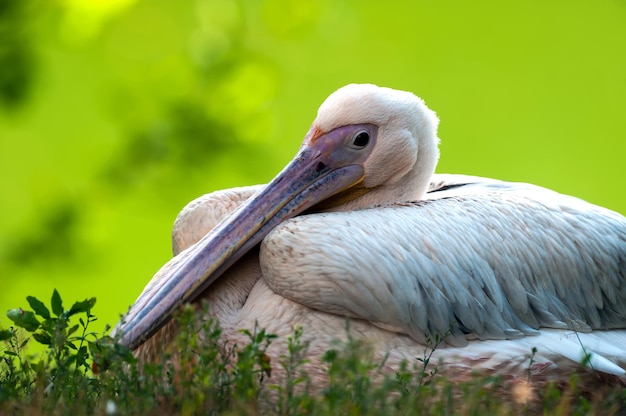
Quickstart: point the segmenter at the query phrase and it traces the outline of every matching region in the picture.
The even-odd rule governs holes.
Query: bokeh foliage
[[[441,116],[442,157],[439,172],[459,172],[541,184],[626,213],[626,199],[623,192],[626,121],[626,3],[617,0],[532,2],[397,1],[393,2],[264,0],[260,1],[199,0],[180,2],[169,0],[0,0],[0,310],[23,305],[26,295],[45,297],[54,287],[74,298],[97,296],[101,310],[99,324],[112,323],[129,306],[155,271],[170,257],[169,231],[177,211],[192,198],[219,188],[265,182],[273,176],[295,152],[321,101],[334,89],[349,82],[371,82],[416,92]]]

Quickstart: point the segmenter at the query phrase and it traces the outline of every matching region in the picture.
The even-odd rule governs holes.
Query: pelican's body
[[[301,324],[310,346],[311,370],[321,372],[318,359],[334,339],[346,338],[345,317],[351,317],[350,335],[363,338],[382,354],[390,354],[387,364],[391,369],[404,359],[421,357],[437,334],[446,340],[436,350],[431,362],[440,363],[450,376],[464,377],[476,369],[528,378],[529,371],[542,381],[567,376],[574,369],[585,371],[580,364],[590,354],[589,367],[626,380],[626,219],[619,214],[539,187],[457,175],[432,175],[438,158],[435,115],[414,95],[368,85],[351,85],[336,92],[323,104],[297,158],[269,185],[215,192],[191,203],[179,214],[174,230],[175,258],[155,276],[120,327],[124,342],[139,349],[147,357],[164,348],[176,327],[167,320],[179,303],[208,298],[212,314],[220,320],[226,339],[243,342],[239,328],[253,329],[255,324],[281,336],[290,334],[295,324]],[[284,353],[285,343],[277,342],[268,353],[277,357]],[[287,219],[313,206],[316,213]],[[260,252],[253,247],[261,240]]]

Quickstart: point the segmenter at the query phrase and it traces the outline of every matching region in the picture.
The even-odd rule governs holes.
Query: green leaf
[[[52,344],[52,340],[51,335],[45,332],[37,332],[32,335],[35,340],[41,344],[45,345],[49,345]]]
[[[56,289],[54,289],[51,301],[52,310],[56,316],[60,317],[63,313],[64,308],[63,310],[62,300],[60,296],[60,295]]]
[[[5,330],[0,330],[0,341],[2,341],[10,339],[12,336],[13,338],[13,331],[9,329]]]
[[[14,356],[18,356],[18,354],[12,351],[5,350],[4,353],[5,355]]]
[[[45,319],[50,319],[50,313],[49,309],[45,306],[43,302],[32,296],[27,296],[27,300],[29,304],[35,313]]]
[[[17,309],[12,309],[7,312],[8,319],[9,318],[19,327],[23,328],[29,332],[33,332],[40,326],[40,322],[36,318],[34,313],[30,311],[26,311],[21,308],[15,308]]]
[[[78,329],[78,325],[75,325],[73,326],[67,330],[67,335],[70,336]]]
[[[77,358],[76,355],[70,355],[65,363],[66,366],[68,367],[73,363],[75,362]]]
[[[96,302],[96,299],[97,298],[93,297],[89,299],[85,299],[84,301],[74,303],[71,308],[68,314],[68,317],[81,312],[88,312],[92,309]]]
[[[87,357],[89,356],[87,346],[85,345],[78,350],[77,355],[78,364],[81,365],[85,365]]]

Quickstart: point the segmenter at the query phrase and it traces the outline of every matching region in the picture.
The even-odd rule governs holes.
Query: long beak
[[[133,349],[137,348],[170,320],[173,314],[183,303],[192,301],[208,287],[226,270],[266,236],[279,223],[298,214],[320,202],[361,182],[364,176],[363,164],[374,146],[376,127],[369,125],[353,125],[338,128],[322,135],[314,129],[310,131],[296,157],[259,193],[242,205],[198,242],[181,253],[161,268],[134,304],[117,329],[122,334],[121,343]],[[367,131],[371,138],[368,146],[354,146],[353,139],[355,133]]]

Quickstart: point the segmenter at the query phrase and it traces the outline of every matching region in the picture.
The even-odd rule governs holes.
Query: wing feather
[[[574,198],[530,185],[491,181],[483,183],[474,182],[446,187],[444,180],[439,192],[436,185],[425,201],[373,207],[359,211],[315,214],[297,217],[278,226],[263,242],[260,259],[264,277],[272,290],[290,299],[318,310],[359,318],[401,331],[421,342],[436,334],[448,335],[447,342],[463,346],[466,338],[493,339],[515,338],[536,334],[539,327],[572,328],[584,332],[593,329],[626,328],[626,219],[621,215]]]

